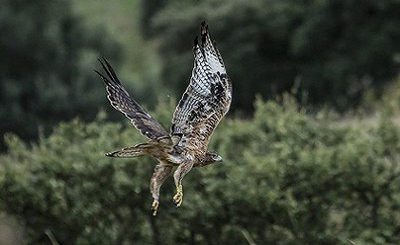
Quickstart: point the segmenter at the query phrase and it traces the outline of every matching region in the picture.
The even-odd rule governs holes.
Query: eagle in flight
[[[108,99],[114,108],[124,114],[141,133],[149,139],[147,142],[125,148],[104,154],[109,157],[129,158],[146,155],[151,156],[158,160],[159,164],[155,166],[154,172],[150,181],[150,189],[153,200],[151,208],[154,217],[157,213],[159,204],[160,188],[175,167],[177,167],[173,175],[176,188],[176,193],[172,199],[178,208],[182,204],[183,196],[182,179],[194,167],[202,167],[217,162],[222,162],[223,158],[216,153],[208,150],[208,146],[210,138],[218,124],[228,111],[232,100],[232,86],[231,81],[227,74],[223,60],[215,44],[210,37],[207,23],[204,20],[201,24],[201,43],[195,37],[193,46],[194,64],[189,84],[178,104],[173,115],[171,129],[169,133],[165,130],[163,126],[152,117],[133,99],[122,85],[113,69],[106,59],[99,60],[106,75],[96,71],[104,82]]]

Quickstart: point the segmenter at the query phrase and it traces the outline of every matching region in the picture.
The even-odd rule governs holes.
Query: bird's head
[[[217,162],[223,162],[223,159],[218,153],[214,152],[208,151],[205,156],[205,160],[203,164],[201,165],[203,166],[211,164]]]

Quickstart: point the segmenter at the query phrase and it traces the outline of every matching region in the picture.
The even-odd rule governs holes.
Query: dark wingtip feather
[[[194,40],[194,46],[197,46],[198,44],[198,36],[196,36]]]
[[[103,60],[99,58],[98,59],[98,60],[101,65],[103,69],[107,74],[108,76],[109,74],[109,72],[105,64],[104,59],[103,57]]]
[[[98,74],[103,82],[105,82],[103,83],[107,85],[105,86],[111,86],[111,84],[109,80],[102,74],[98,71],[96,70],[93,71]]]
[[[103,75],[104,74],[102,74],[98,71],[94,69],[93,71],[98,74],[103,81],[104,82],[108,81],[107,80]]]
[[[202,45],[204,45],[205,44],[208,33],[208,25],[204,20],[201,24],[201,35]]]
[[[103,76],[98,70],[94,69],[93,70],[94,72],[98,74],[102,79],[103,77]]]
[[[107,59],[105,58],[106,57],[102,55],[101,57],[97,58],[97,59],[102,65],[108,63]]]
[[[204,19],[201,23],[201,27],[203,28],[205,28],[203,27],[208,28],[208,25],[206,21]]]
[[[111,81],[117,84],[120,84],[120,82],[118,78],[111,65],[105,57],[100,57],[102,58],[98,58],[98,60],[100,63],[103,69],[104,70]]]

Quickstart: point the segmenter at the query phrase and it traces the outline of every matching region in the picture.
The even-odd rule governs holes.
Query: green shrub
[[[18,218],[27,231],[26,241],[30,244],[43,244],[48,238],[45,233],[50,231],[60,244],[179,244],[183,243],[204,244],[348,244],[348,239],[359,244],[400,244],[400,217],[396,211],[400,208],[400,166],[400,128],[387,116],[382,116],[377,123],[365,123],[361,120],[353,124],[342,124],[329,113],[320,113],[312,119],[290,96],[284,96],[280,102],[256,100],[254,118],[244,119],[237,117],[225,119],[218,128],[209,148],[218,151],[225,159],[224,163],[193,170],[184,180],[185,193],[183,206],[177,209],[173,204],[174,185],[171,178],[162,188],[160,212],[154,220],[150,214],[149,180],[155,161],[148,158],[132,159],[111,159],[103,156],[103,152],[138,143],[144,140],[134,129],[105,121],[101,115],[92,123],[86,124],[78,120],[58,125],[50,137],[42,137],[37,144],[27,145],[11,134],[6,137],[10,152],[0,157],[0,171],[1,210]],[[161,120],[166,126],[174,103],[163,103],[153,115]]]

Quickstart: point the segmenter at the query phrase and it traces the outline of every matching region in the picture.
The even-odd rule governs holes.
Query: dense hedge
[[[353,123],[339,122],[333,113],[322,112],[311,118],[290,96],[284,96],[280,102],[257,100],[254,118],[241,120],[238,116],[225,119],[215,133],[210,148],[218,151],[225,159],[224,163],[193,170],[184,180],[185,192],[183,206],[177,209],[172,202],[174,188],[172,178],[163,186],[159,214],[154,220],[150,214],[149,180],[155,161],[149,158],[131,159],[111,159],[103,156],[103,152],[142,142],[143,138],[133,128],[107,122],[101,113],[96,121],[86,124],[78,120],[60,124],[49,137],[41,137],[37,144],[27,145],[12,134],[5,137],[10,150],[0,158],[0,207],[3,212],[16,217],[26,230],[26,239],[29,244],[47,244],[51,235],[61,244],[290,244],[348,244],[352,241],[358,244],[400,244],[400,195],[398,191],[400,187],[400,129],[385,112],[375,123],[364,123],[362,119]],[[167,126],[173,103],[163,103],[154,114]]]

